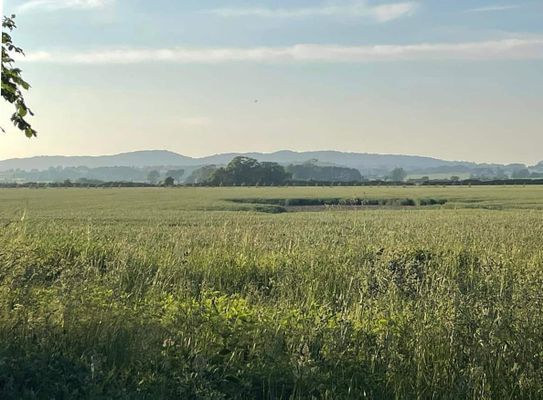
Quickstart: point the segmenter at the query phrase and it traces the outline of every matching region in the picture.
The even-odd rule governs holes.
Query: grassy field
[[[543,392],[543,187],[428,187],[88,189],[0,189],[0,399],[116,398],[121,399],[412,399],[540,399]],[[269,199],[368,199],[388,201],[391,206],[362,206],[352,211],[333,206],[313,211],[275,213]],[[397,199],[446,200],[444,205],[400,206]]]

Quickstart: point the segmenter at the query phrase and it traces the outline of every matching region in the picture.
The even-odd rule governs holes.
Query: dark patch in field
[[[331,209],[338,210],[357,210],[366,208],[383,207],[407,207],[443,205],[448,201],[445,199],[434,199],[426,198],[422,199],[400,198],[386,198],[376,199],[354,198],[238,198],[236,199],[229,199],[226,201],[243,204],[255,204],[254,211],[273,213],[311,211],[322,211]]]

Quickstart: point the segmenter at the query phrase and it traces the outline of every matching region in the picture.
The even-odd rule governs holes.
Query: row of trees
[[[316,164],[316,160],[297,165],[290,165],[286,167],[286,172],[290,174],[293,180],[308,180],[319,181],[342,182],[348,182],[363,181],[364,179],[359,170],[353,168],[334,166],[321,166]]]
[[[185,179],[185,183],[192,184],[225,185],[281,185],[289,181],[347,182],[361,182],[365,180],[357,169],[334,166],[318,166],[315,160],[302,164],[284,167],[277,163],[271,162],[260,162],[253,158],[238,156],[231,161],[226,167],[219,167],[212,165],[205,166],[194,171],[189,177]]]
[[[65,180],[76,181],[83,181],[110,182],[114,181],[137,182],[148,182],[152,184],[156,184],[165,181],[169,176],[173,179],[175,183],[181,183],[185,173],[185,169],[171,169],[166,171],[154,169],[123,166],[90,168],[83,166],[76,167],[53,167],[43,170],[34,169],[29,171],[19,170],[21,169],[0,172],[0,181],[33,182],[64,182]]]
[[[218,168],[214,166],[207,166],[193,172],[193,174],[187,179],[186,183],[202,183],[216,186],[245,185],[249,186],[256,185],[281,185],[290,180],[299,181],[354,182],[363,181],[363,178],[358,170],[350,168],[333,166],[319,166],[313,161],[299,165],[289,165],[286,168],[277,163],[271,162],[260,162],[255,159],[243,156],[239,156],[235,158],[225,167]]]
[[[235,186],[244,185],[248,186],[261,185],[282,185],[289,181],[342,182],[362,182],[367,181],[358,170],[352,168],[333,166],[318,166],[314,160],[303,164],[284,167],[277,163],[271,162],[260,162],[253,158],[238,156],[231,161],[226,167],[206,166],[194,171],[185,182],[191,184],[205,184],[215,186]],[[388,179],[395,182],[403,182],[408,174],[400,167],[392,171]]]
[[[407,179],[407,172],[401,168],[397,168],[386,174],[369,179],[362,176],[358,170],[345,167],[317,165],[315,161],[283,167],[275,163],[261,163],[256,160],[241,157],[232,161],[228,166],[221,168],[215,165],[208,165],[192,170],[177,169],[141,168],[121,166],[113,167],[101,167],[91,168],[83,166],[75,167],[52,167],[45,170],[34,169],[30,171],[14,170],[0,172],[0,181],[7,182],[63,182],[67,180],[74,182],[146,182],[154,185],[171,181],[174,184],[244,185],[279,185],[287,181],[291,183],[315,182],[346,183],[352,183],[373,181],[404,182],[419,184],[431,181],[431,176],[425,176]],[[498,180],[543,179],[543,172],[533,172],[526,169],[518,169],[512,174],[468,174],[447,176],[440,173],[438,180],[443,181],[457,182],[463,179],[486,181]]]
[[[511,180],[526,179],[539,179],[543,178],[543,172],[532,172],[527,168],[514,169],[509,175],[503,171],[499,170],[482,169],[469,175],[469,179],[482,180],[506,180],[513,179]],[[394,182],[402,182],[406,180],[408,174],[403,168],[395,168],[387,177],[387,179]],[[460,176],[452,175],[448,180],[456,182],[461,180]],[[424,176],[421,178],[413,180],[417,181],[429,181],[431,180],[429,176]]]

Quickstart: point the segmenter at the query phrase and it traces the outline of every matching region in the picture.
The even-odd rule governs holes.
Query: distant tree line
[[[543,185],[543,179],[539,178],[535,179],[530,178],[526,179],[497,179],[487,180],[473,179],[468,179],[456,181],[446,180],[432,180],[422,183],[422,185],[429,186],[440,186],[438,185],[447,186],[455,186],[453,185],[469,186],[473,185],[476,186],[487,185],[491,186],[500,185]]]
[[[30,171],[16,170],[7,171],[0,173],[2,180],[7,180],[33,182],[63,182],[67,180],[74,182],[80,181],[86,183],[94,181],[99,182],[123,181],[124,182],[148,182],[152,184],[157,184],[164,181],[169,177],[173,178],[175,183],[182,183],[182,178],[185,173],[185,169],[158,170],[154,169],[119,166],[113,167],[101,167],[91,168],[83,166],[77,167],[52,167],[45,170],[39,170],[35,169]]]
[[[415,186],[419,185],[424,186],[487,186],[510,185],[543,185],[543,179],[518,179],[496,180],[484,180],[469,179],[460,181],[442,180],[431,180],[419,183],[411,182],[397,182],[382,180],[376,180],[345,182],[307,181],[301,181],[289,180],[280,185],[288,187],[303,186],[307,187],[312,186],[316,187],[321,186],[329,186],[327,187],[339,186]],[[63,182],[56,182],[44,183],[37,182],[15,183],[0,183],[0,188],[125,188],[148,187],[195,187],[216,186],[209,183],[196,183],[179,185],[175,185],[171,180],[158,184],[153,184],[142,182],[115,182],[83,181],[73,182],[67,180]]]
[[[291,164],[285,167],[277,163],[271,162],[260,162],[253,158],[237,156],[226,167],[206,166],[196,170],[188,177],[185,183],[192,184],[200,184],[218,186],[227,186],[282,185],[292,182],[316,181],[321,182],[360,182],[365,180],[357,169],[337,166],[320,166],[314,160],[298,165]]]
[[[286,167],[286,172],[291,175],[292,180],[323,181],[344,182],[363,181],[364,179],[358,169],[336,166],[318,166],[314,160],[298,165],[290,165]]]
[[[12,183],[0,183],[0,188],[124,188],[147,187],[159,187],[164,185],[154,185],[143,182],[116,182],[84,181],[73,182],[69,180],[62,182],[48,182],[50,183],[38,182]]]
[[[357,169],[331,165],[321,165],[316,159],[300,164],[281,165],[273,162],[261,162],[252,158],[240,156],[235,158],[226,166],[207,165],[196,169],[188,167],[188,174],[186,169],[168,169],[164,167],[149,168],[123,167],[55,167],[44,170],[33,170],[29,171],[15,170],[0,172],[0,182],[18,182],[62,183],[66,181],[83,185],[100,185],[107,182],[124,182],[145,183],[156,186],[193,185],[219,186],[296,185],[336,185],[340,184],[357,185],[362,183],[379,184],[386,182],[393,184],[435,184],[435,182],[451,184],[460,184],[464,182],[489,181],[507,181],[510,185],[515,181],[543,179],[543,170],[534,168],[530,170],[521,164],[510,166],[506,169],[498,168],[479,168],[477,173],[465,174],[461,177],[454,174],[447,178],[424,176],[409,179],[408,172],[401,168],[395,168],[381,175],[366,177]]]

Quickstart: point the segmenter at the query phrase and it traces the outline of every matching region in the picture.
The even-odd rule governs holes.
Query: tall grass
[[[104,208],[94,219],[76,216],[83,205],[66,209],[62,219],[51,217],[52,207],[32,207],[22,221],[18,210],[6,210],[0,237],[0,399],[45,398],[335,399],[434,398],[466,399],[539,398],[543,397],[543,215],[537,210],[408,209],[355,212],[295,213],[273,215],[238,212],[179,211],[157,216],[151,210],[143,217],[128,203],[120,209],[94,202],[86,206]]]

